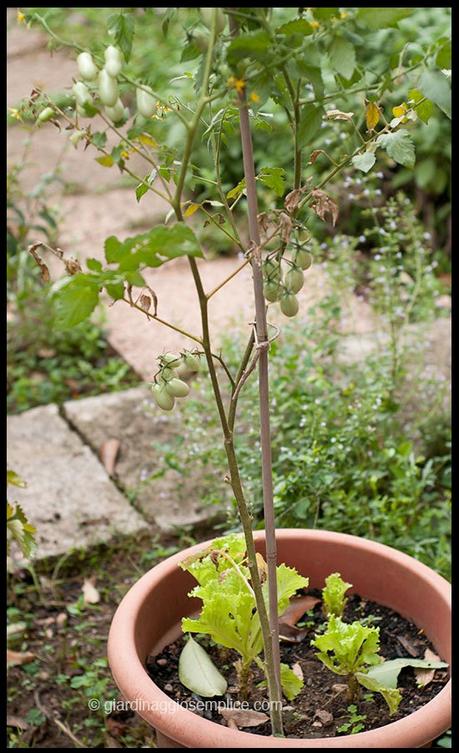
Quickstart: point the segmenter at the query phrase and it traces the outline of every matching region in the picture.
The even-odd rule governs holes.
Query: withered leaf
[[[327,193],[320,189],[314,189],[310,192],[313,199],[311,207],[318,217],[324,221],[326,221],[326,215],[331,215],[332,225],[335,226],[337,221],[339,212],[337,204],[329,197]]]
[[[151,303],[152,303],[150,296],[143,294],[140,296],[139,303],[140,307],[145,311],[148,312],[151,307]]]
[[[287,625],[294,626],[303,615],[321,601],[321,599],[308,595],[303,596],[299,596],[290,600],[289,605],[283,614],[279,618],[281,622]]]
[[[95,578],[85,579],[82,589],[83,593],[83,600],[85,604],[95,604],[99,602],[101,597],[99,592],[95,586]]]
[[[112,438],[106,441],[101,445],[99,452],[100,458],[109,476],[112,476],[115,469],[117,456],[120,448],[120,440]]]
[[[323,709],[316,711],[314,716],[317,719],[324,725],[322,726],[327,726],[331,724],[333,721],[333,714],[328,711],[327,711]]]
[[[381,113],[379,108],[377,104],[373,102],[369,102],[366,107],[365,113],[367,129],[370,130],[374,130],[380,119]]]
[[[280,237],[283,242],[288,243],[292,230],[293,226],[291,218],[285,212],[281,212],[279,216],[279,233]]]
[[[23,718],[13,715],[7,715],[7,727],[14,727],[23,731],[28,729],[28,724]]]
[[[307,630],[302,628],[301,629],[291,625],[281,622],[279,624],[279,636],[280,640],[290,643],[299,643],[303,641],[307,634]]]
[[[72,257],[68,259],[63,259],[66,271],[70,275],[74,275],[82,271],[80,264],[77,260]]]
[[[7,663],[8,667],[19,666],[28,663],[32,661],[37,657],[31,652],[18,652],[7,648]]]
[[[326,111],[325,116],[327,119],[334,120],[347,120],[347,121],[351,120],[355,113],[351,112],[345,112],[335,109]]]
[[[29,246],[28,249],[29,252],[40,269],[41,277],[44,282],[50,282],[50,275],[49,270],[47,266],[37,252],[37,248],[43,245],[40,243],[36,243]]]
[[[221,714],[229,726],[235,728],[256,727],[268,721],[268,716],[262,712],[248,710],[244,710],[232,708],[225,708],[223,707],[219,709]]]
[[[426,686],[434,679],[436,669],[427,669],[415,668],[415,673],[417,685],[422,688]],[[425,651],[423,658],[428,661],[440,661],[440,657],[434,652],[428,648]]]

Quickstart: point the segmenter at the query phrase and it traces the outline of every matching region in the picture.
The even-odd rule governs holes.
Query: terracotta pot
[[[202,602],[189,599],[187,594],[194,584],[192,577],[177,566],[180,561],[207,545],[202,543],[167,559],[145,574],[130,590],[121,603],[112,622],[108,646],[109,663],[116,683],[124,697],[139,714],[157,730],[158,747],[219,748],[411,748],[424,747],[451,726],[450,683],[432,700],[409,716],[377,729],[343,737],[310,739],[268,737],[231,729],[207,720],[177,704],[152,682],[145,669],[145,659],[151,652],[157,653],[180,635],[181,617],[195,613]],[[424,630],[443,660],[451,662],[450,644],[451,626],[450,586],[447,581],[416,560],[389,547],[353,536],[317,530],[278,529],[278,560],[297,568],[300,573],[309,577],[311,587],[323,587],[325,577],[337,569],[361,596],[392,608]],[[264,532],[256,532],[257,548],[264,553]]]

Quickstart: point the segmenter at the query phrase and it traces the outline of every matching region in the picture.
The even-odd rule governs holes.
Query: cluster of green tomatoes
[[[282,313],[288,317],[293,317],[298,313],[299,305],[296,295],[302,288],[304,284],[304,272],[312,265],[312,255],[298,243],[288,259],[280,253],[271,254],[263,261],[264,295],[266,300],[271,303],[278,302]],[[283,260],[285,269],[280,266]]]
[[[162,410],[169,411],[173,409],[176,398],[185,398],[189,393],[190,389],[187,383],[179,378],[186,373],[199,371],[201,363],[199,353],[184,350],[179,356],[172,353],[167,353],[159,357],[160,368],[151,387],[154,399],[157,404]]]

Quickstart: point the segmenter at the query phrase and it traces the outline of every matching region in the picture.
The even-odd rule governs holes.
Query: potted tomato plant
[[[412,9],[289,9],[281,20],[273,8],[201,8],[199,18],[193,9],[169,9],[162,21],[165,29],[175,11],[190,19],[183,59],[200,62],[193,75],[184,75],[194,90],[156,92],[150,82],[133,79],[126,65],[131,51],[135,9],[123,11],[103,56],[72,44],[78,53],[78,79],[73,82],[74,105],[60,107],[40,92],[29,103],[39,125],[64,122],[76,149],[81,142],[98,150],[100,163],[135,178],[137,199],[152,191],[171,205],[164,222],[147,232],[121,240],[113,235],[105,240],[106,267],[97,259],[87,260],[87,270],[50,248],[65,264],[67,276],[53,288],[62,327],[70,327],[91,314],[102,293],[133,308],[152,321],[179,331],[192,345],[180,353],[164,353],[152,378],[152,394],[159,408],[168,411],[190,391],[183,374],[208,370],[227,459],[227,477],[237,506],[242,534],[199,545],[161,562],[134,585],[118,608],[109,634],[109,661],[115,680],[128,703],[156,728],[160,747],[422,747],[449,727],[449,583],[418,561],[378,543],[335,532],[275,529],[271,460],[269,381],[269,342],[280,333],[268,323],[269,306],[278,306],[286,317],[295,317],[299,307],[297,297],[311,264],[309,220],[312,214],[335,225],[340,209],[326,188],[335,175],[348,167],[367,174],[381,154],[406,168],[414,165],[414,148],[409,129],[428,121],[434,103],[446,112],[448,80],[431,48],[404,67],[377,77],[367,75],[358,60],[363,33],[396,26]],[[253,279],[254,319],[236,374],[212,345],[209,302],[239,271],[250,265]],[[240,474],[234,435],[239,395],[253,372],[258,371],[264,531],[255,533]],[[161,304],[144,273],[180,256],[186,258],[197,293],[202,327],[200,334],[188,331],[161,317]],[[243,257],[238,269],[212,290],[204,289],[197,218],[225,233]],[[251,129],[266,129],[281,112],[291,129],[292,178],[279,166],[255,167]],[[220,157],[237,132],[242,155],[239,183],[228,191],[224,189]],[[352,144],[338,159],[328,153],[316,137],[330,123]],[[175,118],[183,130],[182,151],[157,143],[158,121]],[[213,153],[214,178],[194,163],[194,150],[204,139]],[[415,648],[404,638],[404,654],[387,640],[387,624],[416,635]],[[406,98],[389,112],[388,95],[395,80],[406,76]],[[356,114],[334,104],[360,92],[361,112]],[[144,178],[129,166],[132,154],[143,158],[149,170]],[[400,674],[409,665],[419,674],[399,690]],[[33,16],[59,44],[66,44],[38,13]],[[46,278],[48,271],[37,243],[30,249]],[[187,199],[192,181],[206,185],[199,198]],[[331,169],[315,179],[316,161],[332,162]],[[161,22],[153,9],[144,9],[149,24]],[[326,68],[338,88],[325,89]],[[123,102],[126,93],[136,102],[134,113]],[[107,147],[108,131],[119,140],[114,148]],[[248,223],[236,207],[246,201]],[[204,704],[223,698],[225,703],[210,708]],[[264,711],[256,711],[253,703],[264,700]],[[258,207],[259,190],[263,191],[263,212]]]

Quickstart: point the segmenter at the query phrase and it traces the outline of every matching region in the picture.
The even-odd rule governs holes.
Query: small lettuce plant
[[[323,606],[323,610],[326,617],[333,615],[337,617],[342,617],[347,600],[345,593],[353,585],[345,582],[341,577],[340,573],[336,572],[329,575],[325,580],[325,586],[322,592]]]
[[[372,677],[368,675],[368,669],[381,663],[382,659],[379,653],[379,628],[364,626],[358,621],[347,623],[343,622],[339,616],[331,615],[328,622],[326,631],[322,635],[318,635],[310,642],[318,649],[317,656],[329,670],[339,675],[346,676],[348,685],[348,697],[350,702],[358,700],[361,685],[371,691],[380,693],[384,698],[389,708],[390,715],[394,714],[397,710],[401,700],[401,694],[398,689],[385,687]]]
[[[184,632],[205,634],[221,646],[234,650],[241,656],[236,665],[241,695],[245,699],[249,692],[251,671],[254,663],[260,667],[266,676],[265,662],[261,659],[263,643],[260,621],[247,563],[246,546],[242,535],[233,534],[213,541],[209,549],[181,563],[181,567],[189,572],[198,583],[188,595],[202,600],[202,608],[198,618],[183,618],[181,627]],[[278,614],[284,613],[290,599],[298,590],[308,586],[308,579],[298,574],[296,570],[283,564],[277,566],[278,602]],[[281,663],[281,679],[282,691],[287,700],[291,700],[302,690],[303,682],[288,665]],[[266,564],[261,555],[257,554],[257,563],[261,578],[264,600],[268,601],[268,583],[266,577]]]

